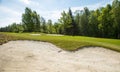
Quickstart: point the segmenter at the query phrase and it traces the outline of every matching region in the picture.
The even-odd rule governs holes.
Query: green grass
[[[41,36],[35,36],[29,35],[32,33],[0,33],[0,36],[1,40],[0,38],[1,42],[0,40],[1,44],[3,40],[3,43],[4,43],[4,41],[3,39],[4,39],[5,39],[5,43],[8,39],[8,41],[11,40],[28,40],[43,41],[52,43],[61,48],[65,50],[73,51],[79,49],[83,47],[90,46],[96,46],[103,47],[117,51],[119,51],[120,53],[120,40],[114,39],[97,38],[90,37],[78,36],[48,36],[45,34],[41,34]],[[4,38],[2,39],[2,36]],[[1,35],[5,35],[3,36]]]

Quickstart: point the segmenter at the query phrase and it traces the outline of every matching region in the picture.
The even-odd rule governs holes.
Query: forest
[[[76,36],[85,36],[94,37],[111,38],[120,39],[120,2],[119,0],[115,0],[111,3],[113,4],[108,4],[104,7],[101,7],[95,10],[90,10],[86,7],[82,10],[77,10],[74,12],[73,13],[70,7],[68,10],[68,12],[63,11],[61,14],[61,16],[58,20],[57,22],[53,23],[51,19],[47,20],[47,21],[35,11],[32,10],[28,7],[25,8],[25,12],[22,15],[22,20],[19,24],[15,23],[13,23],[5,27],[1,27],[0,30],[0,32],[14,32],[18,33],[27,32],[38,32],[52,34],[60,34]]]

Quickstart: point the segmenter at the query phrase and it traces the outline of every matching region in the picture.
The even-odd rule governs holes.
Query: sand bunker
[[[47,34],[45,35],[52,36],[63,36],[65,35],[57,34]]]
[[[42,34],[31,34],[29,35],[36,36],[40,36]]]
[[[54,45],[50,43],[45,42],[29,41],[11,41],[7,43],[0,46],[0,72],[120,72],[120,53],[110,50],[98,47],[85,48],[81,49],[78,51],[74,52],[70,52],[64,51],[59,48],[58,48]]]

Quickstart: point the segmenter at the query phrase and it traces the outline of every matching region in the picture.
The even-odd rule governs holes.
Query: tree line
[[[70,8],[69,8],[68,12],[63,11],[60,18],[57,22],[53,23],[52,20],[49,20],[47,21],[35,11],[33,11],[29,8],[27,7],[26,6],[25,11],[22,15],[22,20],[20,24],[18,24],[14,23],[8,26],[0,28],[0,31],[5,32],[39,32],[46,33],[57,34],[74,35],[72,36],[77,35],[85,36],[98,37],[111,38],[115,38],[119,39],[120,37],[120,1],[118,0],[114,0],[112,3],[112,5],[108,4],[104,7],[102,7],[96,10],[90,10],[86,7],[82,10],[77,10],[74,12],[72,12]]]

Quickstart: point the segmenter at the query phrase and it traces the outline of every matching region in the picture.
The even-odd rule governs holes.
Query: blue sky
[[[14,22],[19,23],[21,22],[21,17],[23,12],[24,13],[25,6],[26,7],[28,7],[32,9],[33,10],[37,11],[38,14],[41,14],[39,15],[43,17],[47,20],[50,19],[54,22],[58,20],[59,17],[60,19],[61,13],[63,10],[66,11],[67,11],[70,6],[73,12],[76,10],[81,10],[85,7],[87,7],[92,10],[94,9],[94,10],[100,7],[106,6],[107,4],[111,4],[113,0],[0,0],[0,27],[3,27],[8,25]]]

